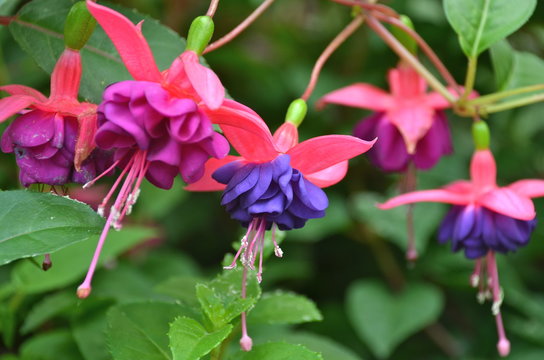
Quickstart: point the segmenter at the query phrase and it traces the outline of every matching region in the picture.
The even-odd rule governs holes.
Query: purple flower
[[[15,119],[4,132],[1,142],[2,151],[8,153],[15,153],[17,163],[20,169],[20,181],[26,187],[34,183],[42,183],[50,185],[62,185],[69,182],[85,183],[89,181],[106,168],[108,160],[107,154],[95,152],[84,161],[79,172],[74,169],[74,158],[78,129],[78,122],[75,117],[37,110],[31,110]]]
[[[430,169],[439,161],[442,156],[451,154],[453,150],[450,133],[447,123],[447,119],[443,111],[437,109],[434,114],[432,124],[427,133],[418,141],[413,154],[409,154],[406,147],[405,142],[399,130],[390,120],[385,112],[377,112],[364,119],[355,126],[354,135],[362,139],[377,137],[379,140],[368,153],[371,162],[382,170],[389,172],[405,171],[411,160],[415,163],[416,168],[424,170]]]
[[[466,206],[453,206],[444,219],[439,230],[438,239],[440,243],[444,243],[451,239],[452,243],[452,251],[458,251],[463,249],[467,258],[472,259],[476,259],[484,256],[490,251],[494,251],[504,253],[515,251],[520,247],[527,245],[531,235],[536,225],[536,218],[529,220],[519,220],[493,211],[482,207],[471,205]]]

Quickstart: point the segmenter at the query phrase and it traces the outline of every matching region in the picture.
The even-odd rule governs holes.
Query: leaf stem
[[[540,93],[535,95],[534,95],[515,100],[498,104],[486,106],[480,108],[480,114],[485,115],[492,113],[513,109],[519,107],[536,103],[544,101],[544,93]]]
[[[539,85],[534,85],[508,90],[490,94],[476,98],[467,102],[467,105],[483,105],[495,102],[504,98],[512,96],[540,90],[544,90],[544,84],[537,84]]]
[[[4,25],[5,26],[9,25],[14,18],[13,16],[0,16],[0,25]]]
[[[313,67],[309,82],[304,92],[300,98],[306,102],[314,90],[323,66],[328,59],[346,39],[350,37],[363,23],[365,18],[364,14],[360,14],[355,17],[330,43],[319,57]]]
[[[218,7],[219,1],[220,0],[211,0],[208,10],[206,14],[208,16],[213,18],[214,15]]]
[[[370,28],[375,31],[377,35],[381,37],[388,46],[402,59],[412,66],[427,82],[433,89],[439,93],[452,104],[455,104],[457,100],[439,80],[423,66],[415,56],[409,51],[372,15],[368,15],[367,22]]]
[[[266,0],[257,8],[242,22],[237,26],[230,32],[216,41],[209,45],[202,53],[205,54],[210,52],[226,44],[232,40],[236,37],[242,32],[264,12],[275,0]]]
[[[478,58],[476,56],[474,57],[469,57],[468,59],[468,63],[466,76],[465,81],[465,90],[461,98],[462,103],[463,102],[467,100],[472,92],[474,88],[475,79],[477,70],[477,62]]]

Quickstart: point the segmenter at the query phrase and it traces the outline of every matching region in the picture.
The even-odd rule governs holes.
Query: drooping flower
[[[517,181],[506,187],[499,187],[496,183],[496,166],[492,153],[486,148],[479,148],[473,155],[470,169],[472,181],[457,181],[441,189],[411,192],[395,197],[380,205],[380,209],[388,209],[402,205],[418,202],[441,202],[453,205],[440,226],[438,238],[441,243],[451,240],[453,251],[464,250],[465,256],[470,259],[476,259],[476,267],[471,279],[472,286],[480,286],[480,298],[485,300],[486,286],[490,288],[493,301],[492,311],[495,316],[498,330],[499,341],[497,346],[500,354],[506,357],[511,347],[504,331],[500,309],[502,298],[495,256],[495,252],[504,253],[514,251],[527,244],[536,224],[536,214],[531,198],[544,196],[544,180],[530,179]],[[487,263],[487,271],[489,282],[482,278],[482,263],[485,259]]]
[[[210,118],[221,127],[232,145],[241,156],[228,156],[222,160],[210,159],[206,165],[206,173],[202,179],[188,186],[186,190],[197,191],[212,191],[223,190],[221,203],[235,220],[240,221],[247,231],[241,242],[241,246],[228,269],[234,268],[239,257],[246,273],[248,268],[254,269],[257,261],[257,280],[262,281],[263,250],[266,230],[272,229],[272,239],[276,256],[280,257],[284,255],[275,240],[274,233],[275,229],[288,230],[302,227],[308,219],[323,217],[328,204],[327,196],[321,188],[335,184],[343,178],[347,171],[347,160],[363,153],[370,149],[375,141],[365,141],[352,136],[338,135],[319,136],[299,143],[297,126],[289,119],[289,111],[287,121],[272,135],[263,120],[249,108],[226,100],[226,106],[216,111],[208,111]],[[247,351],[251,348],[251,339],[248,335],[245,323],[245,312],[242,316],[243,334],[240,342],[243,349]],[[303,100],[296,100],[294,106],[300,105]],[[245,281],[242,285],[242,293],[245,294]]]
[[[393,172],[404,171],[412,160],[417,169],[430,169],[438,162],[441,157],[452,153],[452,144],[446,117],[443,110],[451,105],[437,92],[426,93],[427,86],[426,81],[412,68],[401,63],[398,67],[390,70],[388,76],[391,94],[370,84],[358,83],[334,91],[321,98],[318,103],[318,108],[330,103],[372,110],[376,112],[364,119],[354,128],[354,135],[361,138],[380,138],[375,146],[369,151],[368,155],[373,164],[384,171]]]
[[[197,181],[204,173],[204,164],[210,157],[221,158],[227,155],[229,146],[225,138],[214,131],[212,122],[203,109],[220,109],[224,99],[225,91],[220,81],[213,71],[200,64],[198,54],[202,44],[193,38],[203,39],[201,31],[208,32],[205,42],[209,40],[214,25],[210,17],[196,18],[189,33],[187,49],[174,61],[169,69],[160,72],[154,60],[152,52],[141,31],[142,23],[135,25],[122,15],[108,8],[87,0],[88,9],[102,27],[115,46],[123,62],[134,80],[122,81],[111,85],[105,89],[102,102],[98,109],[98,128],[95,139],[98,148],[114,151],[114,164],[108,171],[116,167],[122,169],[121,174],[98,208],[99,213],[103,213],[117,187],[122,186],[112,206],[85,280],[78,288],[78,297],[87,297],[91,290],[91,282],[101,250],[110,226],[119,229],[124,216],[129,214],[138,197],[140,184],[145,178],[159,188],[169,189],[178,173],[188,184]],[[85,186],[92,185],[100,176]],[[199,27],[195,33],[192,27]]]

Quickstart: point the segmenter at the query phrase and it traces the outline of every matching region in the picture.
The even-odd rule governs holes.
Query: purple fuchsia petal
[[[453,150],[450,133],[447,122],[447,119],[443,111],[435,111],[433,124],[427,133],[418,143],[416,147],[416,151],[413,157],[414,163],[418,169],[426,170],[432,168],[439,161],[442,156],[451,154]]]
[[[13,144],[24,147],[32,147],[42,145],[50,142],[55,137],[55,114],[46,112],[39,110],[34,110],[20,116],[10,125],[9,130],[10,136]]]

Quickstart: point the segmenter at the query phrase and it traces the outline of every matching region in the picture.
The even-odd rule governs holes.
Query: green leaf
[[[64,48],[63,37],[63,29],[66,16],[74,0],[35,0],[24,6],[19,13],[17,19],[11,22],[9,27],[14,37],[23,49],[31,55],[41,68],[50,73]],[[131,79],[130,75],[122,63],[113,45],[101,28],[98,26],[85,47],[81,50],[83,65],[83,71],[80,95],[89,100],[96,103],[100,102],[103,89],[108,85],[114,82]],[[161,70],[169,67],[171,63],[185,48],[185,41],[170,29],[160,24],[154,19],[116,5],[107,4],[103,4],[124,14],[134,23],[144,20],[142,31],[152,50],[157,64]]]
[[[249,352],[240,351],[230,358],[232,360],[306,360],[323,360],[321,354],[308,350],[307,348],[301,345],[296,345],[283,342],[273,342],[265,344],[252,347],[254,348]]]
[[[242,269],[234,269],[232,270],[227,270],[210,282],[205,284],[197,284],[196,289],[196,295],[204,313],[214,326],[215,329],[220,328],[227,324],[243,312],[249,310],[257,301],[260,296],[261,291],[253,271],[249,271],[247,278],[247,291],[246,298],[241,298]]]
[[[21,334],[27,334],[36,329],[47,321],[62,313],[68,309],[73,307],[77,304],[78,300],[72,291],[65,291],[50,295],[44,298],[33,307],[26,317],[22,327],[21,328]]]
[[[94,238],[71,246],[56,253],[51,256],[53,266],[47,271],[43,271],[30,261],[23,261],[16,264],[12,272],[12,279],[15,287],[20,291],[27,294],[44,292],[64,287],[74,283],[81,279],[86,272],[96,246],[96,238]],[[139,243],[157,235],[155,229],[140,227],[127,227],[120,231],[111,231],[103,248],[99,263],[103,264]],[[38,262],[42,261],[38,257]]]
[[[168,344],[169,344],[168,338],[169,324],[173,322],[179,316],[193,316],[184,306],[176,304],[156,302],[146,302],[144,303],[125,304],[111,308],[107,315],[108,321],[107,337],[112,355],[115,360],[133,360],[137,359],[154,360],[159,360],[172,359]]]
[[[373,281],[359,281],[352,285],[348,291],[347,298],[347,311],[359,337],[365,342],[376,356],[380,358],[385,358],[389,356],[397,345],[413,334],[436,321],[442,310],[444,304],[444,300],[441,292],[432,286],[425,284],[407,284],[403,292],[392,294],[383,284]]]
[[[196,285],[203,280],[195,277],[179,276],[181,277],[174,277],[160,283],[156,286],[154,290],[159,293],[167,295],[173,298],[181,301],[189,305],[194,306],[198,306],[199,302],[196,295]]]
[[[17,259],[36,256],[42,254],[51,253],[70,245],[95,237],[100,231],[104,224],[104,220],[87,205],[69,198],[43,193],[38,193],[22,190],[0,192],[0,250],[0,266]]]
[[[73,339],[72,336],[68,330],[55,330],[32,338],[24,343],[21,348],[21,360],[81,360],[81,356]]]
[[[72,335],[84,360],[111,360],[111,356],[109,353],[106,339],[107,321],[107,311],[113,304],[112,299],[99,299],[96,296],[83,302],[74,310],[78,312],[71,320]]]
[[[201,323],[195,320],[187,317],[178,317],[170,326],[170,330],[168,334],[170,341],[170,348],[172,352],[174,360],[197,360],[221,344],[221,343],[232,331],[232,325],[227,325],[220,329],[213,332],[208,332]]]
[[[248,315],[248,321],[255,323],[278,324],[296,324],[315,321],[320,321],[324,319],[316,306],[314,302],[304,296],[292,293],[288,293],[277,291],[273,293],[265,293]]]
[[[444,5],[447,18],[449,22],[458,35],[462,49],[468,57],[474,58],[487,49],[496,42],[506,37],[521,27],[530,17],[535,9],[537,0],[519,0],[515,1],[507,0],[444,0]]]
[[[324,360],[361,360],[361,358],[348,348],[336,342],[329,338],[311,333],[303,332],[289,332],[285,334],[266,336],[269,340],[289,342],[287,343],[302,345],[313,351],[320,352]]]

